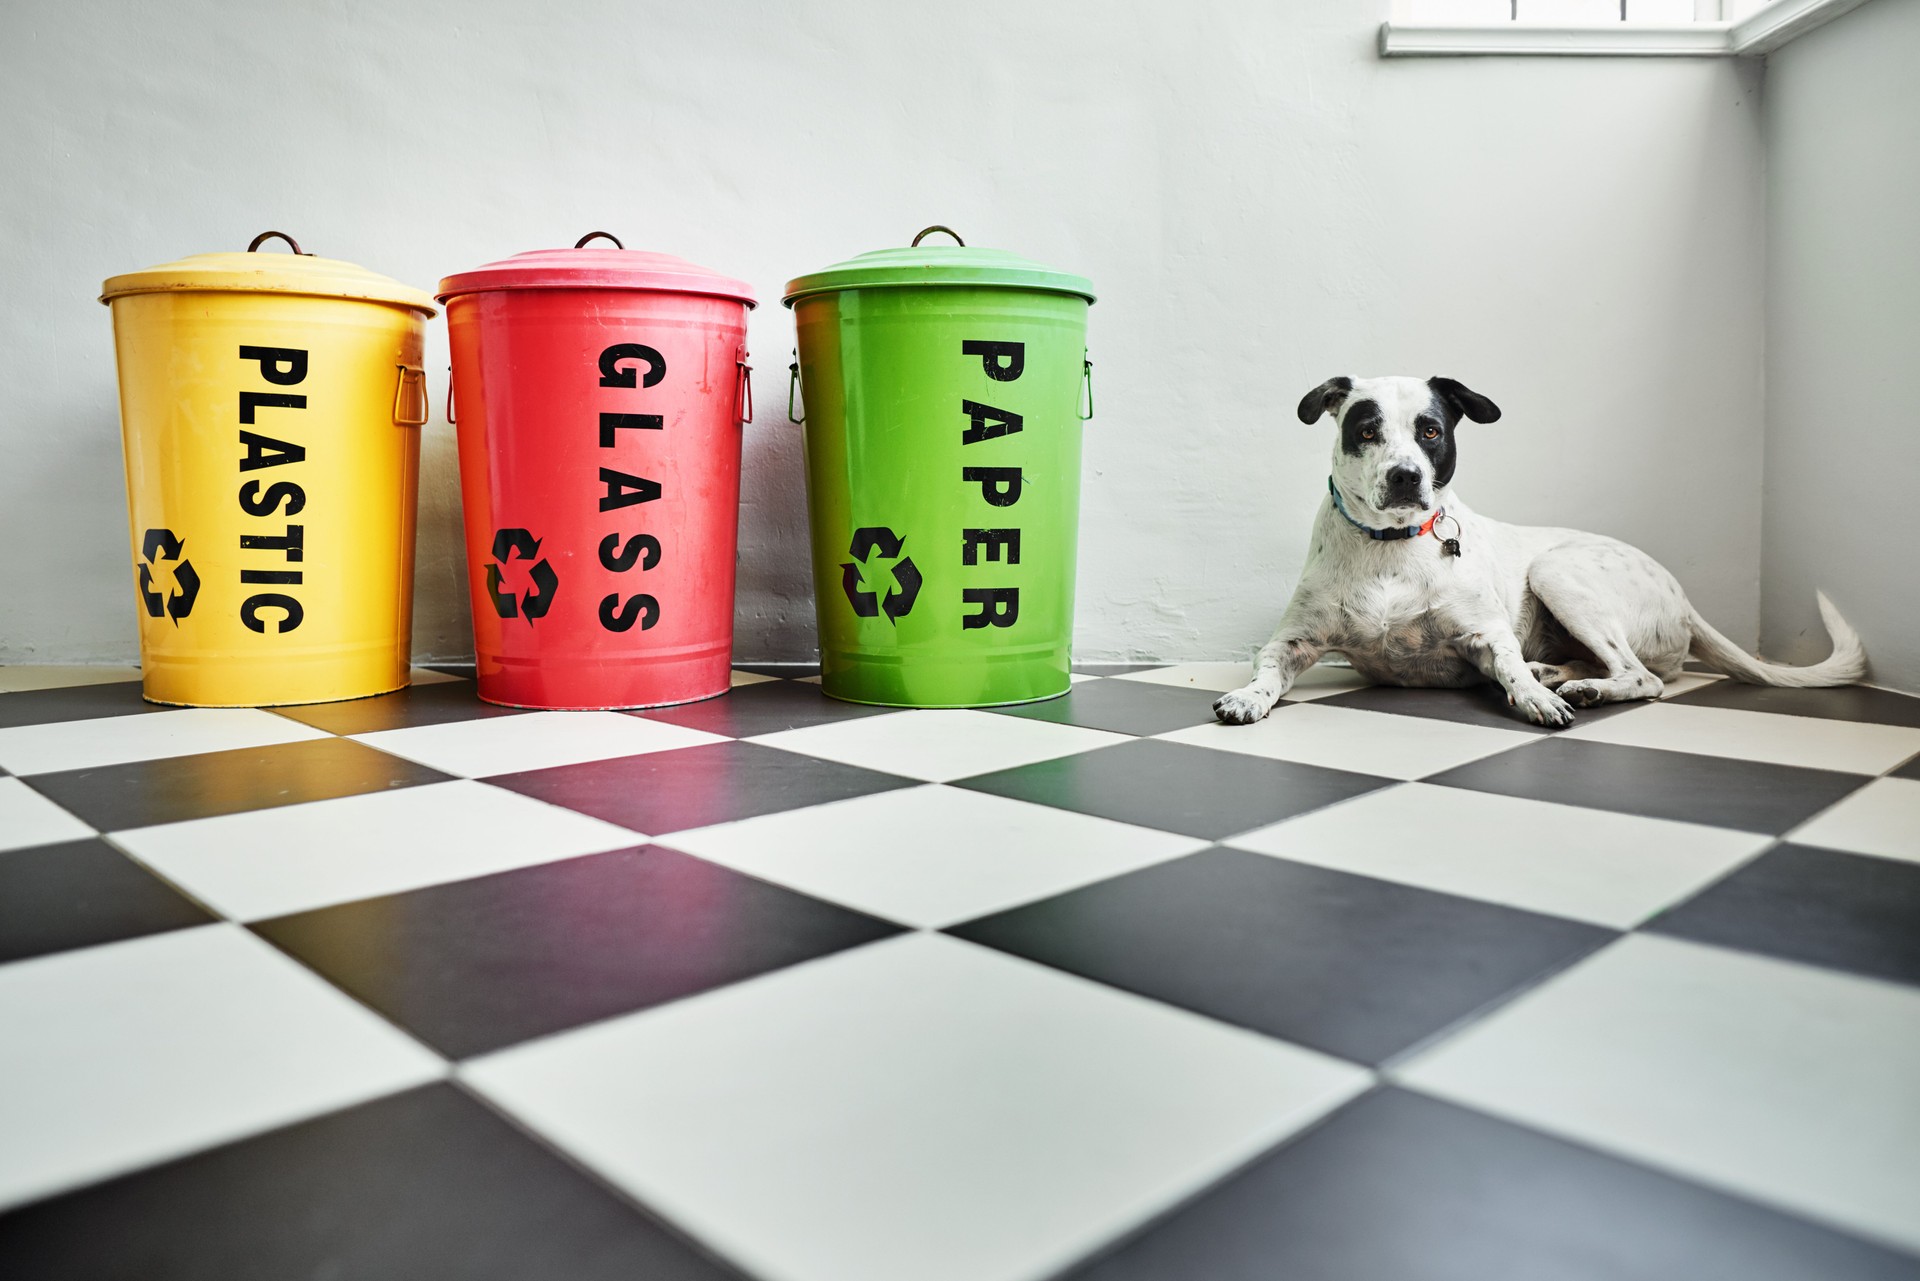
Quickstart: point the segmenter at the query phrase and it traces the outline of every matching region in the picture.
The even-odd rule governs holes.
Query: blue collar
[[[1350,524],[1364,532],[1372,539],[1381,541],[1410,540],[1430,532],[1437,521],[1444,517],[1444,507],[1438,509],[1420,526],[1382,529],[1371,527],[1360,522],[1347,511],[1331,475],[1328,481],[1328,489],[1336,509]]]

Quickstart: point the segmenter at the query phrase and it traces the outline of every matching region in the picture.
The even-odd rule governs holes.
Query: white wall
[[[1374,8],[1342,0],[1167,5],[986,0],[964,7],[844,0],[803,5],[568,3],[101,4],[7,0],[0,17],[0,466],[0,661],[129,659],[135,650],[108,316],[92,299],[106,275],[286,228],[311,248],[429,287],[444,273],[601,227],[752,280],[768,301],[752,320],[760,421],[749,428],[737,650],[746,658],[803,658],[813,643],[797,433],[783,421],[791,319],[776,300],[788,277],[946,221],[970,238],[1090,275],[1099,416],[1088,429],[1079,620],[1082,657],[1241,655],[1265,635],[1297,574],[1330,440],[1292,417],[1301,392],[1334,373],[1449,374],[1496,398],[1506,421],[1466,433],[1460,491],[1490,515],[1588,526],[1635,540],[1673,567],[1709,616],[1739,640],[1754,640],[1758,615],[1763,187],[1754,67],[1729,60],[1377,60]],[[423,654],[455,656],[468,648],[450,428],[427,432],[416,645]],[[436,326],[429,367],[447,363]]]
[[[1828,644],[1814,605],[1814,587],[1824,587],[1867,640],[1873,683],[1920,693],[1920,572],[1913,567],[1916,510],[1920,508],[1920,413],[1912,390],[1920,316],[1920,86],[1912,67],[1920,46],[1920,0],[1877,0],[1787,45],[1768,59],[1765,108],[1770,222],[1762,640],[1768,656],[1804,663],[1824,655]]]

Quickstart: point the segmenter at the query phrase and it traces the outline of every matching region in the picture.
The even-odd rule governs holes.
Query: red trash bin
[[[745,284],[668,255],[624,250],[610,234],[593,232],[571,249],[530,251],[441,281],[453,355],[448,417],[456,422],[480,698],[497,704],[539,709],[603,709],[660,706],[713,697],[729,688],[742,423],[751,418],[745,327],[754,296]],[[602,236],[615,248],[584,247]]]

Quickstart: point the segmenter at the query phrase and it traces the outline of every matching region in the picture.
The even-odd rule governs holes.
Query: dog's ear
[[[1346,376],[1338,376],[1328,380],[1305,395],[1298,405],[1297,414],[1301,422],[1311,424],[1328,412],[1336,413],[1352,390],[1352,379]]]
[[[1434,375],[1427,380],[1430,389],[1463,416],[1477,423],[1491,423],[1499,420],[1502,411],[1492,401],[1468,388],[1456,380]]]

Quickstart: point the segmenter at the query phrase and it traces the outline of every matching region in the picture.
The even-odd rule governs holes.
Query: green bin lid
[[[849,289],[942,286],[1015,288],[1078,295],[1090,303],[1096,300],[1089,279],[1042,265],[1001,250],[966,246],[959,236],[943,225],[922,230],[910,246],[873,251],[788,282],[783,300],[788,307],[801,297]],[[953,236],[955,244],[920,244],[933,231]]]

